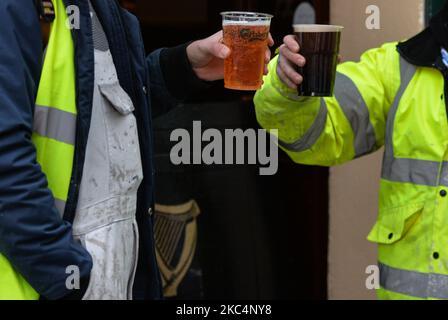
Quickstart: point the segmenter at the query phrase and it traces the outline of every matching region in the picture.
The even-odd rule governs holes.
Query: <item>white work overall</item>
[[[143,177],[139,143],[136,120],[132,112],[134,107],[130,98],[120,86],[107,39],[96,15],[91,8],[94,41],[95,71],[95,80],[91,123],[76,215],[73,227],[74,237],[80,240],[92,256],[93,264],[89,286],[83,300],[121,300],[132,299],[132,291],[138,255],[138,231],[135,218],[137,199],[137,192]]]

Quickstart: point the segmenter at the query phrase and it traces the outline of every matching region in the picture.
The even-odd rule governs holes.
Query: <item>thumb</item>
[[[210,53],[214,56],[218,58],[225,59],[230,55],[230,50],[228,47],[221,43],[217,42],[215,42],[211,47]]]

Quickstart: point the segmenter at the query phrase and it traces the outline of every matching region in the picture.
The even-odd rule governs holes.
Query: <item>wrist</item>
[[[186,48],[186,52],[187,58],[190,64],[193,69],[196,67],[197,63],[194,58],[194,52],[198,50],[197,48],[198,46],[197,41],[195,41],[190,43],[189,43]]]
[[[187,46],[186,51],[186,53],[187,59],[193,72],[199,80],[208,82],[206,70],[203,69],[201,63],[202,52],[200,46],[200,40],[192,42]]]

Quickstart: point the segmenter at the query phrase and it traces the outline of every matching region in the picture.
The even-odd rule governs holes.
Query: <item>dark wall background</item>
[[[430,18],[433,16],[442,9],[443,5],[445,4],[446,0],[426,0],[425,6],[426,16],[426,23],[428,26]]]
[[[157,174],[158,184],[157,196],[159,203],[170,204],[182,198],[193,198],[197,200],[202,212],[199,218],[198,260],[202,271],[203,298],[211,299],[326,299],[327,293],[328,195],[328,169],[296,165],[281,152],[280,165],[278,175],[271,177],[259,177],[257,166],[203,167],[173,167],[169,161],[169,152],[172,145],[169,141],[170,130],[181,127],[191,129],[193,120],[202,120],[203,127],[224,128],[258,128],[252,101],[253,94],[224,90],[222,82],[218,82],[207,92],[155,121],[155,133],[158,170]],[[248,10],[275,14],[272,30],[276,45],[280,45],[283,36],[290,32],[293,13],[300,0],[284,1],[228,0],[224,1],[208,0],[161,0],[124,1],[141,20],[145,44],[148,52],[157,48],[171,46],[210,35],[221,29],[220,11],[230,10]],[[318,23],[328,23],[328,1],[313,1],[317,11]]]

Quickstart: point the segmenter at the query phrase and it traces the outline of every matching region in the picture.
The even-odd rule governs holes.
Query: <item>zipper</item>
[[[433,67],[438,70],[439,70],[443,77],[444,81],[444,91],[445,107],[447,118],[447,122],[448,120],[448,101],[447,97],[448,91],[448,69],[446,65],[445,65],[441,56],[439,56],[432,66]],[[441,183],[442,174],[443,166],[443,161],[441,161],[441,163],[439,167],[438,180],[438,184],[440,187]]]

